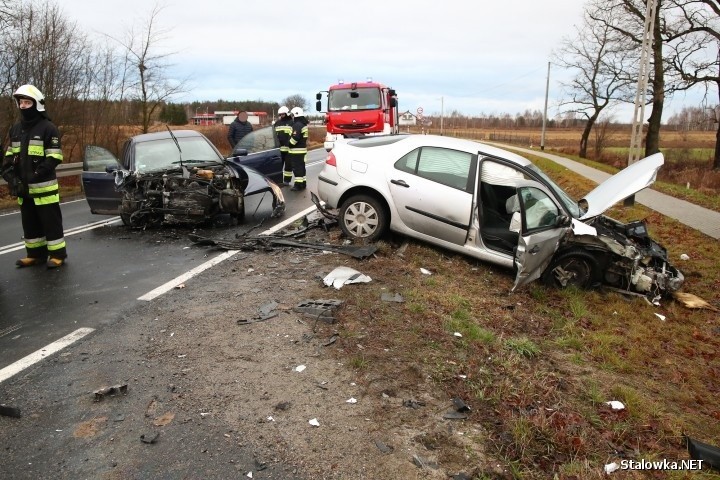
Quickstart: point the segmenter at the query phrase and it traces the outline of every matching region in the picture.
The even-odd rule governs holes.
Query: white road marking
[[[60,206],[61,205],[62,205],[79,202],[81,201],[85,201],[84,197],[81,199],[73,200],[65,202],[61,202]],[[19,209],[14,211],[2,214],[0,214],[0,217],[18,214],[20,213]]]
[[[93,332],[94,328],[81,328],[27,356],[0,370],[0,384],[4,381],[36,363],[66,347]]]
[[[112,218],[98,221],[80,226],[71,228],[64,231],[64,236],[71,236],[103,226],[113,224],[121,221],[119,217],[114,217]],[[18,243],[7,245],[0,247],[0,255],[23,249],[25,244],[22,242],[18,242]]]
[[[233,257],[240,250],[229,250],[204,263],[177,277],[154,289],[138,298],[138,300],[145,301],[150,301],[184,283],[191,278],[205,270],[222,262]],[[259,235],[269,235],[281,229],[316,209],[315,204],[306,209],[265,231]]]

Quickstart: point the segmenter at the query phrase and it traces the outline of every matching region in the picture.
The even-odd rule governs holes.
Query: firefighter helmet
[[[289,110],[287,106],[282,106],[278,109],[278,113],[279,115],[282,114],[288,115],[289,114]]]
[[[45,101],[44,96],[41,91],[34,86],[29,84],[20,86],[13,95],[17,104],[19,109],[19,98],[28,98],[34,100],[37,110],[41,112],[45,111]]]
[[[302,108],[298,107],[295,107],[291,110],[291,114],[295,117],[304,117],[304,113]]]

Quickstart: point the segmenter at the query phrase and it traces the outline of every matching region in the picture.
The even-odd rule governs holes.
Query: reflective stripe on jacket
[[[275,123],[274,128],[277,135],[280,146],[280,151],[285,152],[289,151],[289,145],[290,139],[292,132],[292,126],[293,122],[292,118],[286,116],[285,118],[277,120]]]
[[[294,154],[307,154],[307,140],[309,135],[308,122],[305,117],[298,117],[293,123],[291,136],[289,142],[289,153]]]
[[[41,118],[34,124],[24,129],[21,121],[12,127],[9,134],[10,142],[5,154],[4,164],[10,163],[14,165],[16,175],[26,187],[26,198],[33,198],[35,204],[40,205],[59,202],[59,188],[55,168],[63,161],[63,157],[58,129],[54,124],[45,118]],[[22,196],[18,201],[22,205]]]

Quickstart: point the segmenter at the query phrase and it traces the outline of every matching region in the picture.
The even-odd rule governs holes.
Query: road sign
[[[418,115],[422,115],[424,110],[423,109],[422,107],[418,107],[417,109],[417,113]]]

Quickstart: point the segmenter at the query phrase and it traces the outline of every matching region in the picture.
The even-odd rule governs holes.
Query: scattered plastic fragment
[[[606,402],[605,403],[610,406],[612,410],[623,410],[625,409],[625,405],[621,402],[619,401],[614,400]]]
[[[720,448],[693,439],[687,436],[685,436],[688,452],[691,458],[697,460],[702,460],[704,466],[708,466],[715,470],[720,471]]]
[[[606,474],[609,474],[615,472],[621,467],[615,462],[611,463],[604,466],[604,470]]]
[[[417,409],[423,406],[425,406],[425,402],[419,401],[417,401],[413,399],[408,399],[410,400],[404,400],[403,402],[403,406],[410,408]]]
[[[690,259],[690,258],[686,253],[685,255],[684,253],[680,255],[680,259],[685,261]]]
[[[245,475],[249,478],[253,478],[253,472],[251,471],[249,472]]]
[[[292,370],[296,372],[301,372],[305,370],[306,368],[306,366],[304,365],[298,365]]]
[[[696,295],[684,292],[673,292],[672,296],[677,300],[683,304],[686,308],[695,309],[706,309],[717,312],[720,311],[718,308],[710,304],[706,301]]]
[[[311,426],[319,427],[320,425],[319,421],[315,418],[314,418],[308,421]]]
[[[424,268],[420,268],[421,273],[425,275],[432,275],[432,273],[428,270]]]
[[[380,440],[376,439],[374,442],[376,446],[383,454],[387,454],[392,452],[395,449],[391,446],[386,444]]]
[[[382,301],[391,302],[404,303],[404,300],[405,301],[403,296],[397,293],[393,294],[387,293],[382,293],[381,298]]]
[[[417,455],[413,455],[413,463],[419,468],[424,469],[428,468],[437,469],[438,465],[434,462],[430,462],[426,459]]]
[[[468,418],[468,415],[465,413],[454,411],[447,411],[443,416],[444,419],[455,420],[463,420]]]
[[[452,400],[458,412],[470,412],[471,408],[461,399],[456,397]]]
[[[151,444],[155,443],[160,435],[160,432],[152,432],[154,433],[145,434],[141,434],[140,438],[142,442],[147,444]]]
[[[101,400],[106,396],[113,396],[119,394],[127,395],[127,384],[117,385],[105,387],[94,391],[94,399],[96,402]]]
[[[10,417],[17,418],[21,418],[21,414],[19,409],[14,407],[4,406],[6,405],[0,405],[0,415]]]
[[[351,399],[346,400],[346,403],[355,404],[357,403],[357,399],[356,399],[353,397],[349,398]]]
[[[304,300],[292,309],[294,311],[313,318],[317,320],[321,320],[327,323],[335,323],[336,319],[333,317],[336,311],[342,303],[342,300],[332,299],[320,299],[316,300]]]
[[[666,319],[666,317],[664,315],[657,313],[654,314],[662,321],[665,321]]]
[[[332,285],[334,288],[339,289],[345,284],[360,283],[367,283],[371,281],[370,277],[361,273],[354,269],[342,266],[341,267],[337,267],[324,278],[323,281],[326,286]]]
[[[453,336],[454,335],[456,337],[461,338],[462,336],[463,335],[459,332],[454,332]]]
[[[333,334],[327,341],[322,344],[323,346],[327,346],[331,345],[335,343],[339,337],[339,335],[337,334]]]
[[[182,284],[177,285],[176,284],[175,289],[181,289],[185,288],[185,284],[184,283]]]
[[[273,422],[275,421],[274,418],[275,417],[269,416],[265,419],[269,422]]]

